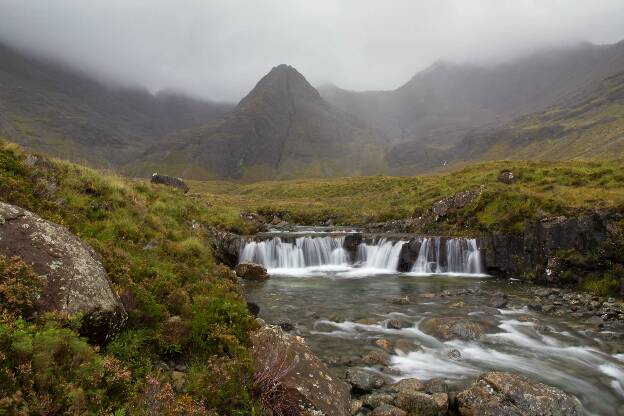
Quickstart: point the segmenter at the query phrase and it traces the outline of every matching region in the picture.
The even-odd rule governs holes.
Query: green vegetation
[[[257,325],[247,312],[246,306],[229,271],[217,266],[208,243],[208,227],[218,224],[239,232],[250,231],[236,213],[213,206],[200,198],[183,196],[179,191],[152,184],[102,175],[92,170],[72,164],[26,154],[17,146],[0,142],[0,200],[28,209],[47,219],[64,225],[92,246],[101,256],[109,275],[129,314],[127,328],[104,347],[91,346],[77,334],[79,317],[47,316],[26,322],[17,316],[28,318],[33,296],[39,289],[36,275],[17,260],[0,259],[0,296],[4,310],[0,324],[0,414],[113,414],[123,414],[134,409],[133,414],[259,414],[250,394],[252,376],[248,332]],[[185,386],[178,387],[163,362],[186,366],[188,370]]]
[[[271,218],[275,213],[293,222],[303,224],[320,224],[330,220],[335,224],[358,225],[384,221],[420,217],[437,201],[462,191],[476,189],[483,185],[485,190],[475,202],[452,212],[443,220],[436,222],[429,231],[460,234],[469,231],[494,229],[517,230],[528,220],[545,216],[571,214],[584,210],[604,208],[624,208],[624,163],[620,160],[609,162],[539,162],[509,161],[493,162],[471,165],[450,173],[413,177],[390,177],[384,176],[262,182],[248,185],[225,182],[191,182],[191,189],[216,206],[229,207],[229,211],[256,212]],[[503,170],[512,170],[517,181],[509,185],[497,181]]]

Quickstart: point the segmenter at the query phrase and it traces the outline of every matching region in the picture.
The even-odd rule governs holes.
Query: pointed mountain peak
[[[274,104],[285,100],[294,105],[300,102],[311,102],[324,103],[319,93],[306,79],[302,74],[293,67],[285,64],[281,64],[272,68],[270,72],[259,81],[254,88],[239,104],[239,109],[248,108],[258,101],[269,102]]]

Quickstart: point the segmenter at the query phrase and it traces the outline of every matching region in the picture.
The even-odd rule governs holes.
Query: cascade
[[[397,272],[403,246],[407,241],[382,238],[374,242],[363,242],[357,246],[355,253],[351,254],[344,249],[344,236],[320,236],[308,235],[289,239],[278,236],[262,241],[241,241],[240,261],[262,264],[269,269],[292,268],[296,269],[309,267],[330,266],[359,267],[363,269],[385,270],[391,273]],[[475,239],[430,237],[419,238],[420,246],[418,256],[411,269],[412,273],[434,274],[443,273],[482,274],[481,255]]]

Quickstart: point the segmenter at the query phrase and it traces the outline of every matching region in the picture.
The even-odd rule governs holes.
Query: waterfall
[[[323,266],[358,267],[364,270],[369,269],[382,270],[392,273],[397,272],[403,249],[406,241],[382,238],[374,242],[361,242],[353,253],[347,252],[344,248],[345,237],[337,236],[312,236],[308,235],[294,238],[275,237],[261,241],[241,241],[240,261],[262,264],[269,269],[299,269]],[[417,258],[411,267],[411,272],[426,274],[451,273],[466,274],[482,274],[482,266],[481,255],[475,239],[457,238],[425,237],[417,240],[420,246],[412,250],[418,250]]]
[[[476,239],[456,238],[445,239],[444,244],[442,244],[442,238],[438,237],[424,238],[420,240],[421,244],[417,259],[412,267],[411,271],[415,273],[421,273],[426,274],[441,273],[483,274],[482,267],[481,254],[477,244]]]
[[[378,243],[373,245],[365,244],[360,244],[358,247],[358,254],[357,259],[362,265],[362,267],[378,269],[383,269],[391,271],[396,271],[398,266],[400,254],[404,241],[393,241],[383,238]]]

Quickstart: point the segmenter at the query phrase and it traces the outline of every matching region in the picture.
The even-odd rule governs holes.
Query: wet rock
[[[350,414],[353,416],[357,415],[360,411],[361,410],[363,405],[363,401],[360,399],[354,399],[356,400],[352,400],[351,403]]]
[[[366,395],[362,397],[363,406],[364,405],[370,408],[374,409],[384,404],[390,404],[394,401],[394,397],[390,394],[384,393],[374,393],[372,394]]]
[[[434,378],[429,380],[424,383],[424,391],[429,394],[440,393],[448,393],[448,386],[445,381],[439,378]]]
[[[394,348],[395,352],[401,352],[406,354],[413,351],[417,351],[421,349],[421,348],[415,341],[408,339],[397,339],[394,344]]]
[[[392,343],[388,340],[384,338],[380,338],[373,341],[373,344],[383,349],[384,351],[389,352],[392,350]]]
[[[258,316],[260,312],[260,308],[258,304],[254,302],[247,302],[247,308],[250,314],[254,317],[258,317]]]
[[[406,243],[402,247],[399,255],[398,272],[409,272],[416,261],[418,257],[422,243],[422,240],[418,238],[412,238]]]
[[[400,381],[389,386],[389,391],[398,393],[403,392],[415,392],[424,391],[425,387],[423,382],[415,378],[408,379],[404,379]]]
[[[402,320],[396,319],[388,319],[383,322],[383,326],[386,328],[391,329],[397,329],[397,330],[405,328],[411,327],[411,323]]]
[[[447,357],[452,360],[454,360],[456,361],[461,359],[461,353],[460,351],[456,349],[453,349],[447,352]]]
[[[390,361],[390,356],[386,352],[380,351],[372,351],[362,357],[361,362],[367,365],[373,365],[388,366]]]
[[[46,283],[44,291],[36,306],[37,312],[57,311],[72,314],[83,313],[81,333],[97,343],[102,343],[123,328],[127,319],[126,311],[111,283],[97,253],[88,245],[62,226],[45,220],[31,212],[18,207],[0,202],[0,254],[9,257],[18,256],[33,267],[36,272],[44,277]]]
[[[356,393],[367,393],[380,388],[386,384],[385,378],[377,373],[363,368],[349,368],[346,373],[346,378],[352,387],[352,391]]]
[[[386,302],[391,304],[400,305],[406,305],[410,304],[410,300],[408,296],[405,296],[401,297],[393,297],[386,299]]]
[[[458,317],[434,317],[426,320],[421,324],[420,329],[424,332],[437,338],[442,341],[447,341],[452,339],[475,340],[481,337],[484,333],[487,327],[483,322],[470,320],[470,319]]]
[[[269,276],[265,267],[259,264],[251,263],[243,262],[245,263],[239,263],[235,268],[235,272],[237,276],[243,279],[250,280],[255,280],[259,281],[268,280]]]
[[[291,331],[296,327],[290,321],[284,320],[280,320],[275,323],[282,329],[282,330],[287,332]]]
[[[190,189],[186,183],[180,178],[173,177],[156,173],[153,173],[150,180],[152,183],[161,184],[173,187],[181,190],[186,194]]]
[[[502,372],[489,372],[483,374],[467,389],[457,394],[457,402],[460,414],[465,416],[478,414],[501,415],[517,415],[536,416],[540,415],[561,416],[580,416],[584,413],[580,402],[573,396],[566,393],[561,390],[512,373]]]
[[[396,406],[410,414],[422,416],[438,416],[438,407],[432,396],[418,391],[413,391],[409,392],[398,392],[395,402]]]
[[[590,325],[594,325],[600,327],[604,325],[604,320],[602,317],[598,316],[593,316],[588,319],[584,322]]]
[[[266,326],[251,335],[252,347],[256,378],[263,380],[263,376],[278,369],[285,374],[277,380],[271,380],[265,388],[270,389],[275,387],[273,383],[277,383],[279,388],[289,399],[294,401],[302,407],[316,410],[328,415],[346,416],[351,414],[351,399],[348,385],[342,381],[331,376],[327,367],[312,352],[301,337],[287,335],[278,326]]]
[[[345,236],[343,243],[343,247],[350,255],[353,260],[355,260],[357,256],[357,252],[358,246],[362,243],[363,239],[361,234],[357,233],[350,233]]]
[[[372,416],[406,416],[407,412],[389,404],[383,404],[373,410],[370,414]]]
[[[489,301],[489,306],[499,309],[504,308],[507,306],[508,302],[508,296],[502,292],[498,292],[493,295],[493,296]]]

